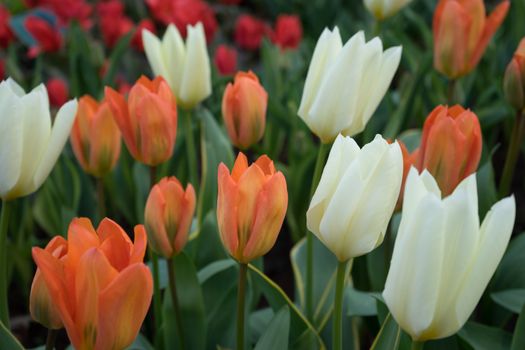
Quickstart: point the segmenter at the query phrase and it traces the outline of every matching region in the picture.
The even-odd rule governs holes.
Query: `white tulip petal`
[[[170,23],[163,38],[161,52],[162,50],[162,58],[166,72],[166,78],[173,92],[177,96],[179,96],[184,72],[186,68],[186,49],[182,38],[177,28],[172,24]]]
[[[56,116],[47,147],[39,163],[33,178],[32,191],[30,192],[36,191],[46,179],[54,166],[68,138],[76,115],[77,107],[77,100],[71,100],[61,107]]]
[[[142,31],[142,36],[145,54],[155,76],[164,76],[168,83],[170,82],[170,78],[166,76],[167,70],[164,64],[160,40],[153,34],[146,29]]]
[[[3,125],[0,128],[0,162],[1,166],[0,177],[0,197],[7,200],[6,196],[18,181],[20,174],[20,168],[22,160],[23,126],[23,119],[17,114],[18,106],[18,98],[12,99],[8,99],[7,95],[11,93],[7,91],[6,82],[0,83],[0,100],[4,99],[0,104],[2,111],[0,114],[0,121]]]

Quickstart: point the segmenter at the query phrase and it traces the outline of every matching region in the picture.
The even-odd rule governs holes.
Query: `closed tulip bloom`
[[[125,143],[132,156],[137,160],[151,166],[159,165],[169,159],[172,155],[175,142],[177,127],[177,108],[175,97],[166,82],[160,77],[150,80],[143,75],[130,90],[127,101],[121,94],[106,86],[105,94],[112,113],[121,132]]]
[[[273,162],[265,155],[258,158],[256,162],[248,166],[247,158],[243,153],[239,153],[232,170],[231,175],[225,164],[221,163],[218,170],[218,186],[217,215],[220,237],[225,248],[234,259],[241,263],[247,263],[267,253],[274,245],[285,217],[288,201],[287,185],[284,176],[280,171],[276,172]]]
[[[403,170],[403,160],[401,150],[397,142],[390,144],[379,135],[370,143],[360,149],[356,142],[351,138],[340,135],[334,142],[320,180],[307,212],[307,226],[341,262],[366,254],[382,243],[387,226],[397,201],[402,180]]]
[[[368,9],[377,20],[382,20],[395,14],[402,8],[413,0],[364,0],[365,7]]]
[[[416,167],[420,172],[426,169],[433,175],[444,195],[449,195],[460,182],[468,176],[476,171],[480,160],[482,147],[482,139],[479,121],[474,113],[458,105],[449,108],[440,105],[432,111],[425,121],[421,143],[417,156]]]
[[[325,143],[332,142],[340,132],[345,136],[352,136],[364,130],[365,126],[379,104],[390,84],[399,64],[402,50],[400,46],[391,48],[383,52],[382,41],[377,37],[366,43],[363,31],[356,33],[343,47],[338,27],[332,31],[325,29],[318,41],[310,64],[298,113],[311,130]]]
[[[80,98],[78,106],[77,115],[71,134],[70,140],[75,155],[82,168],[88,173],[96,177],[101,177],[108,173],[113,169],[117,162],[120,154],[121,142],[121,135],[108,103],[105,100],[99,103],[91,97],[87,95]]]
[[[36,247],[32,249],[32,254],[42,276],[46,287],[74,348],[102,350],[111,349],[124,349],[132,343],[137,335],[150,305],[153,291],[151,272],[143,262],[147,241],[146,234],[143,225],[135,226],[135,241],[131,242],[128,236],[118,224],[106,218],[100,224],[96,232],[89,219],[81,218],[72,221],[69,227],[67,238],[67,254],[61,257],[47,250]]]
[[[504,19],[510,5],[510,1],[502,1],[487,18],[483,0],[440,0],[435,10],[433,20],[434,52],[434,68],[452,80],[469,73],[478,63],[492,37]]]
[[[412,168],[407,179],[401,220],[395,244],[391,263],[383,294],[386,304],[397,323],[416,340],[421,341],[446,337],[455,333],[463,326],[474,309],[502,257],[510,239],[515,219],[515,201],[513,197],[508,197],[496,203],[487,214],[481,225],[479,223],[477,190],[475,173],[471,175],[462,182],[451,195],[443,199],[437,183],[430,173],[424,171],[420,176],[416,170]]]
[[[259,80],[253,72],[238,72],[235,76],[233,84],[229,83],[226,88],[223,96],[222,105],[222,113],[229,136],[233,144],[240,149],[246,149],[257,142],[263,137],[266,123],[266,112],[268,96],[266,91],[259,82]]]
[[[76,114],[77,102],[73,100],[68,102],[60,108],[52,125],[47,91],[42,83],[30,92],[26,94],[18,84],[10,78],[0,83],[0,146],[0,163],[2,167],[0,171],[0,198],[7,200],[27,195],[36,191],[47,178],[58,158],[68,138]]]
[[[176,177],[167,177],[160,180],[151,190],[146,203],[145,210],[145,223],[147,231],[149,244],[154,251],[168,259],[179,253],[184,247],[187,241],[195,209],[196,201],[196,197],[194,189],[192,185],[188,184],[185,190]]]
[[[63,327],[63,325],[56,305],[52,299],[41,272],[37,269],[32,283],[30,295],[30,312],[33,319],[46,327],[50,329],[59,329]],[[45,249],[45,250],[58,259],[62,259],[67,253],[67,242],[62,236],[55,236],[48,244]]]
[[[503,84],[505,96],[511,105],[518,110],[523,110],[525,107],[525,38],[523,38],[520,43],[511,61],[508,65],[505,72]]]
[[[202,24],[200,22],[193,26],[187,26],[187,36],[185,44],[176,26],[170,24],[161,40],[147,30],[143,30],[143,42],[146,55],[152,69],[155,75],[164,77],[174,93],[177,97],[177,101],[184,109],[190,109],[208,97],[211,93],[211,75],[210,64],[206,44],[206,40]]]

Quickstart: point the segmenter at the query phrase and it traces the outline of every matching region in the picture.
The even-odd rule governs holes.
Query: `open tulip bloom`
[[[435,180],[429,172],[425,171],[420,174],[412,167],[406,182],[402,215],[383,296],[390,311],[397,323],[417,341],[422,341],[446,337],[455,333],[463,326],[474,309],[502,257],[510,239],[515,219],[515,201],[513,197],[508,197],[496,203],[487,214],[480,227],[478,215],[478,203],[475,173],[463,180],[451,195],[442,200],[440,190]]]

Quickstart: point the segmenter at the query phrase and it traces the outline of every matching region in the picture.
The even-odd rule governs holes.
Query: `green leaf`
[[[510,348],[511,342],[511,334],[501,329],[487,326],[485,325],[473,322],[467,322],[463,328],[458,332],[458,336],[475,350],[506,350]]]
[[[359,291],[350,286],[345,289],[344,299],[345,297],[345,304],[349,306],[347,306],[347,316],[372,316],[377,315],[377,311],[376,298],[369,293]]]
[[[114,47],[108,60],[109,64],[108,68],[104,76],[103,81],[103,86],[112,86],[114,82],[115,76],[118,70],[121,65],[121,61],[122,57],[128,48],[131,40],[134,34],[135,34],[135,30],[132,30],[118,40],[117,44]]]
[[[525,304],[525,289],[512,289],[493,293],[490,296],[496,303],[513,312],[519,314]]]
[[[259,340],[256,345],[254,350],[286,349],[288,348],[288,344],[290,325],[290,312],[288,306],[283,306],[281,309],[273,318],[265,332]]]
[[[521,350],[525,349],[525,304],[524,304],[519,315],[518,319],[516,323],[514,334],[512,340],[511,346],[511,350]]]
[[[0,321],[0,342],[2,349],[17,350],[24,350],[24,348],[12,333],[6,328],[4,324]]]
[[[205,348],[206,340],[206,323],[204,303],[201,287],[198,282],[196,269],[190,259],[182,252],[174,258],[175,276],[178,299],[181,315],[183,322],[182,328],[184,333],[185,348],[199,350]],[[171,292],[168,287],[165,292],[163,306],[163,324],[165,345],[165,349],[180,349],[179,340],[179,335],[177,330],[175,314],[171,300]]]
[[[525,289],[525,254],[522,253],[525,251],[525,234],[521,233],[511,240],[506,252],[501,261],[497,269],[491,282],[490,289],[492,291],[499,291],[511,289]]]
[[[395,350],[398,348],[401,336],[401,330],[399,326],[395,321],[391,314],[388,314],[385,319],[378,334],[377,335],[372,345],[371,350]]]
[[[199,283],[202,284],[215,275],[223,271],[232,267],[236,266],[237,263],[232,259],[226,259],[213,262],[199,271],[198,276]]]

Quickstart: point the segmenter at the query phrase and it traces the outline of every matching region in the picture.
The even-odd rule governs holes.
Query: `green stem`
[[[306,315],[308,320],[313,323],[313,286],[314,282],[313,275],[313,235],[311,232],[307,232],[306,237],[307,260],[306,271],[306,291],[305,295],[306,303]],[[320,179],[324,165],[326,156],[330,148],[330,144],[321,143],[318,152],[310,192],[310,199],[311,199],[316,189]]]
[[[7,254],[7,239],[8,223],[12,208],[12,203],[4,200],[2,203],[0,221],[0,319],[7,329],[10,329],[8,302],[8,281]]]
[[[101,177],[97,177],[96,179],[97,195],[98,208],[100,220],[102,220],[106,215],[105,195],[103,178]]]
[[[245,305],[245,293],[247,273],[247,264],[239,263],[239,283],[238,287],[237,310],[237,345],[236,350],[244,350],[244,327]]]
[[[448,81],[447,98],[447,102],[449,106],[453,105],[455,101],[455,93],[457,82],[457,80],[455,79],[451,79]]]
[[[520,147],[522,143],[525,132],[525,119],[521,111],[517,111],[515,120],[508,149],[502,175],[500,182],[499,193],[500,198],[507,196],[509,194],[515,168],[520,151]]]
[[[422,350],[424,346],[424,341],[416,341],[414,340],[412,341],[411,350]]]
[[[372,34],[373,37],[379,37],[381,33],[381,20],[379,20],[374,17],[374,20]]]
[[[202,226],[203,215],[204,195],[206,191],[205,188],[208,169],[207,164],[207,154],[205,142],[205,133],[204,124],[201,119],[201,127],[200,125],[201,133],[201,138],[200,142],[201,152],[201,180],[198,194],[197,213],[197,229],[198,234],[200,234]]]
[[[189,181],[194,187],[197,192],[198,181],[197,176],[197,159],[193,132],[192,125],[192,115],[191,110],[187,111],[184,111],[184,131],[185,135],[187,156],[188,160],[189,174]]]
[[[183,323],[178,300],[176,285],[175,272],[174,259],[172,258],[167,262],[168,266],[169,280],[169,285],[171,293],[172,302],[176,318],[177,327],[179,338],[180,345],[181,349],[185,349],[184,342],[184,333],[182,325]]]
[[[332,340],[333,350],[342,350],[342,327],[343,305],[343,299],[345,283],[347,261],[343,261],[338,263],[337,271],[334,308],[333,315],[333,338]]]
[[[46,341],[45,350],[53,350],[54,348],[57,337],[59,330],[52,329],[48,329],[47,337]]]

